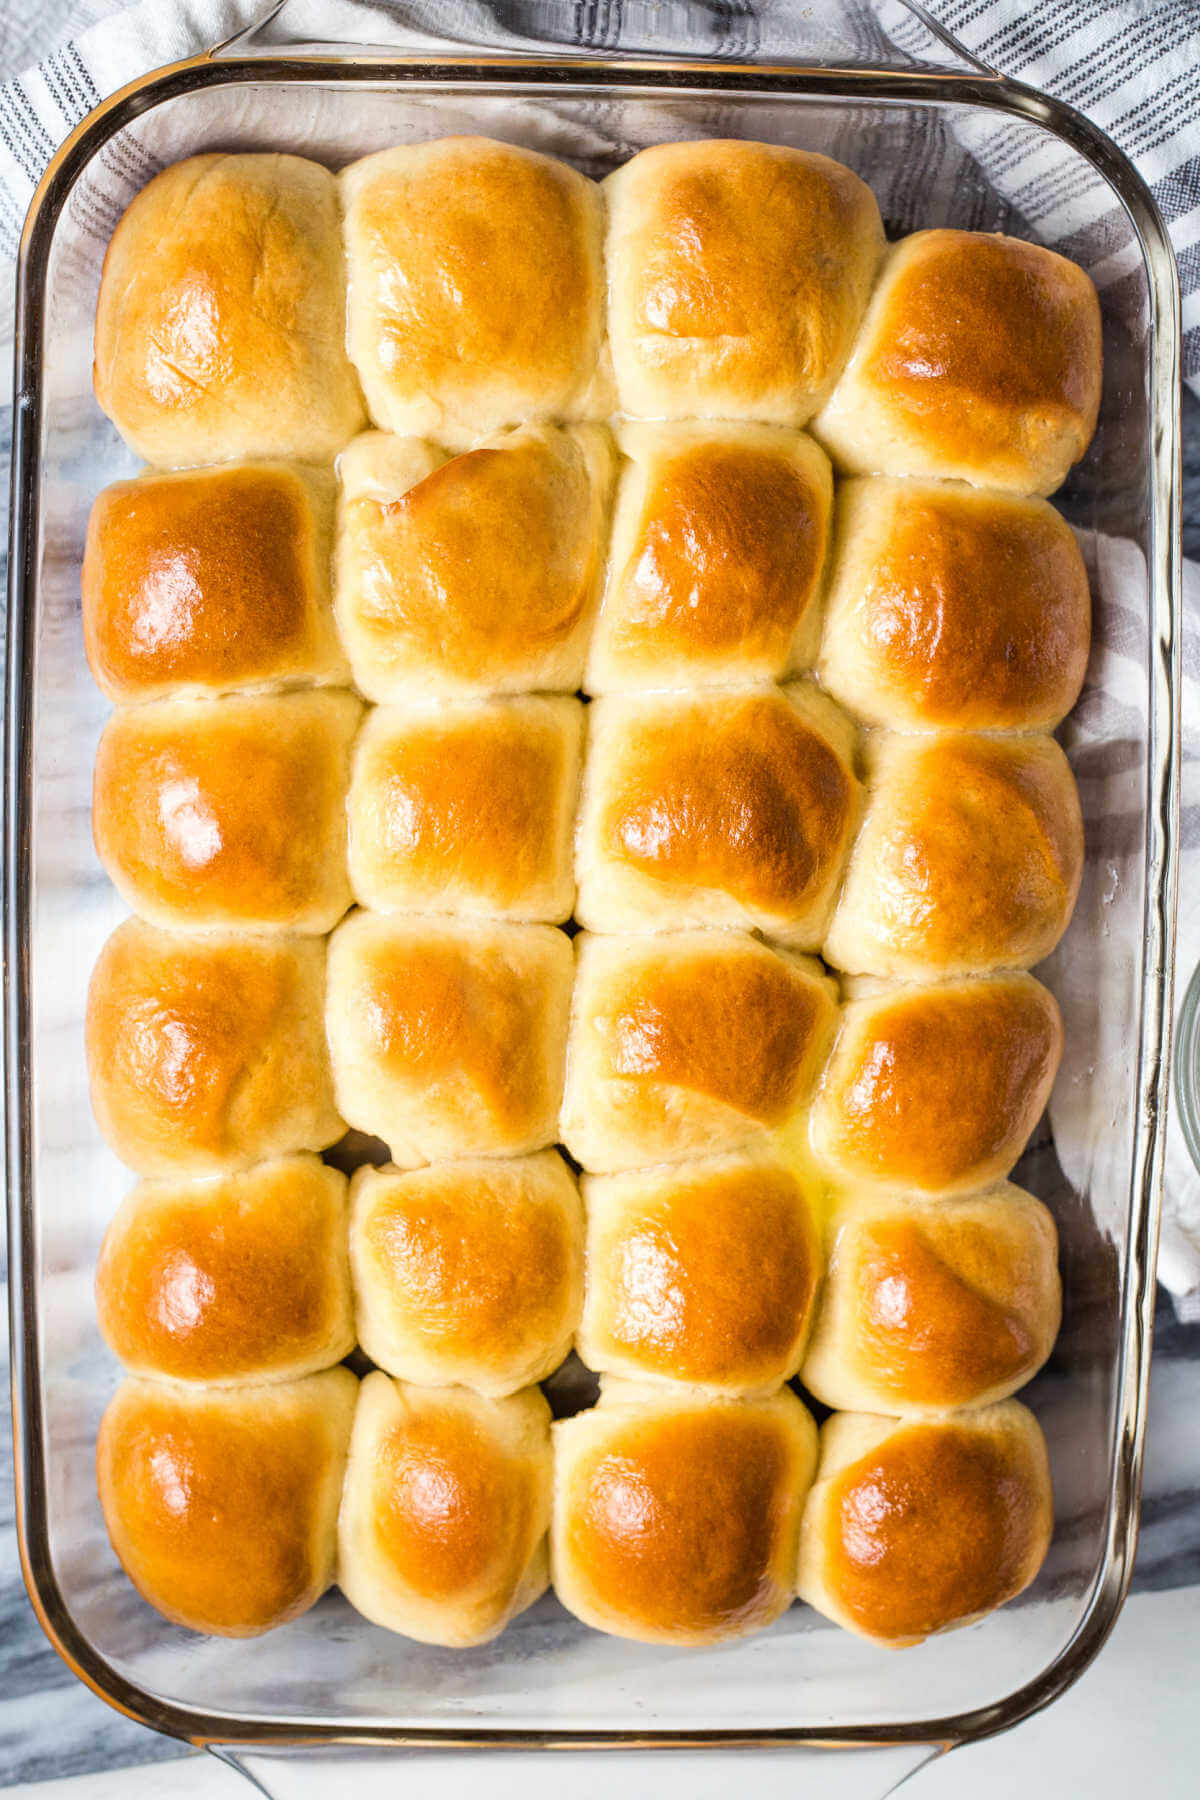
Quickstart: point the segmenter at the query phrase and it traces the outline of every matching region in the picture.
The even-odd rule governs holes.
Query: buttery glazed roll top
[[[834,1414],[822,1428],[819,1469],[805,1508],[799,1555],[798,1595],[841,1626],[888,1646],[915,1645],[933,1633],[964,1625],[1012,1599],[1034,1580],[1046,1555],[1053,1526],[1050,1474],[1042,1431],[1028,1409],[1011,1400],[985,1410],[928,1421],[903,1421],[853,1413]]]
[[[345,287],[335,179],[318,164],[291,155],[195,156],[164,169],[134,198],[117,227],[105,256],[95,327],[95,391],[99,404],[134,450],[150,463],[171,468],[248,457],[287,457],[327,462],[364,422],[361,395],[345,351]]]
[[[637,418],[728,417],[799,426],[816,409],[848,355],[885,242],[875,196],[852,171],[823,156],[787,147],[727,140],[659,144],[639,153],[607,179],[609,334],[621,410]]]
[[[1090,645],[1090,598],[1084,561],[1070,528],[1048,503],[948,484],[874,478],[845,481],[838,491],[835,540],[818,674],[832,696],[871,723],[897,730],[1054,728],[1073,706],[1082,687]]]
[[[200,1175],[236,1168],[285,1151],[325,1149],[345,1133],[335,1108],[324,1026],[325,949],[322,942],[225,933],[197,936],[169,933],[130,918],[109,937],[93,970],[87,1001],[86,1039],[92,1106],[104,1137],[124,1162],[146,1175]]]
[[[790,1603],[800,1510],[815,1467],[816,1433],[811,1416],[786,1388],[765,1401],[709,1401],[682,1391],[656,1390],[605,1380],[598,1405],[554,1424],[555,1497],[551,1539],[553,1578],[557,1597],[583,1624],[647,1643],[702,1645],[739,1638],[772,1623]]]
[[[296,1378],[337,1364],[355,1345],[347,1249],[346,1178],[314,1157],[294,1155],[210,1182],[143,1182],[131,1193],[110,1224],[96,1270],[96,1298],[101,1331],[110,1347],[133,1373],[190,1382],[221,1383]]]
[[[190,690],[216,693],[240,688],[345,682],[349,673],[332,618],[330,588],[334,485],[329,472],[296,465],[249,463],[166,475],[150,474],[105,488],[91,508],[82,574],[84,638],[93,677],[109,699],[120,705]]]
[[[1051,1214],[1034,1196],[1006,1183],[970,1197],[925,1199],[855,1193],[837,1210],[828,1228],[829,1251],[820,1300],[801,1374],[805,1387],[825,1404],[841,1410],[917,1416],[1003,1400],[1032,1378],[1050,1354],[1060,1321],[1061,1291],[1057,1263],[1057,1235]]]
[[[1101,389],[1101,318],[1095,286],[1080,267],[1046,248],[1002,236],[937,228],[916,233],[891,247],[849,363],[813,428],[840,466],[849,471],[965,480],[981,486],[1045,495],[1054,492],[1088,447],[1096,426]]]
[[[814,1103],[810,1130],[814,1151],[842,1178],[853,1183],[937,1193],[967,1192],[1007,1174],[1017,1161],[1048,1100],[1064,1049],[1062,1018],[1053,995],[1029,975],[1016,973],[989,978],[901,988],[851,1000],[843,1009],[839,1034]]]
[[[922,979],[1033,965],[1049,954],[1069,924],[1082,874],[1083,832],[1078,793],[1065,754],[1051,737],[991,737],[964,735],[929,740],[889,738],[878,745],[869,773],[866,810],[823,950],[826,961],[849,973]]]
[[[450,459],[427,442],[367,433],[339,458],[341,489],[335,577],[335,609],[358,685],[373,701],[536,689],[573,691],[578,687],[597,594],[612,466],[611,442],[600,427],[529,427],[495,436]]]
[[[582,1211],[574,1178],[556,1151],[521,1158],[490,1160],[468,1158],[413,1171],[361,1169],[353,1180],[351,1255],[357,1292],[359,1341],[368,1355],[391,1375],[432,1385],[459,1383],[486,1395],[502,1395],[541,1380],[564,1360],[572,1341],[582,1302]]]
[[[454,912],[558,924],[569,918],[574,895],[572,844],[583,736],[583,707],[574,698],[528,696],[429,706],[410,705],[372,709],[357,742],[349,799],[349,873],[358,901],[379,911]]]
[[[607,580],[585,676],[585,686],[592,693],[715,685],[774,678],[812,663],[819,631],[816,603],[829,533],[833,483],[827,460],[810,438],[771,426],[690,422],[667,425],[625,425],[618,430],[618,445],[626,461],[618,490]]]
[[[348,343],[375,423],[399,434],[430,435],[457,448],[501,426],[532,420],[603,416],[612,409],[597,375],[602,329],[601,204],[597,186],[560,161],[517,146],[478,137],[453,137],[381,151],[351,165],[341,176],[349,285]]]
[[[786,1124],[808,1099],[836,1019],[837,993],[816,962],[776,950],[743,933],[680,932],[647,938],[582,935],[576,940],[577,960],[562,1123],[563,1138],[574,1157],[592,1172],[606,1173],[733,1147]]]
[[[752,926],[804,949],[818,948],[857,816],[859,789],[853,770],[854,732],[846,716],[813,686],[799,683],[787,689],[714,696],[664,696],[596,701],[590,709],[589,742],[577,851],[578,919],[596,932],[675,930],[695,926]]]
[[[550,1412],[537,1388],[490,1401],[456,1389],[424,1389],[395,1382],[376,1370],[362,1382],[339,1525],[338,1582],[351,1604],[373,1622],[422,1642],[465,1648],[486,1642],[541,1595],[548,1583],[546,1537],[551,1501]]]
[[[93,827],[97,851],[111,879],[132,909],[154,924],[196,929],[233,926],[320,934],[330,930],[351,902],[346,867],[345,805],[351,745],[363,709],[356,698],[343,692],[155,702],[115,716],[106,728],[97,751],[93,796]]]
[[[136,1379],[123,1381],[102,1419],[97,1447],[98,1488],[105,1521],[116,1554],[142,1597],[170,1620],[199,1632],[235,1637],[254,1636],[296,1617],[313,1605],[334,1579],[338,1510],[358,1384],[349,1370],[338,1368],[294,1382],[224,1389],[191,1389]]]

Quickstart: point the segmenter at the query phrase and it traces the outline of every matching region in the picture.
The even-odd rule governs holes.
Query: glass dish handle
[[[576,1800],[609,1800],[615,1792],[638,1796],[674,1791],[693,1800],[727,1800],[733,1785],[748,1778],[729,1760],[737,1751],[609,1750],[587,1753],[562,1750],[323,1750],[298,1747],[250,1751],[215,1749],[214,1754],[248,1778],[270,1800],[325,1800],[352,1792],[356,1800],[395,1800],[398,1795],[420,1796],[420,1800],[462,1800],[466,1794],[520,1795],[522,1800],[559,1800],[566,1791]],[[802,1746],[756,1751],[753,1784],[761,1792],[803,1794],[807,1800],[884,1800],[914,1773],[943,1752],[941,1746],[918,1744],[847,1749]]]
[[[501,0],[469,9],[474,35],[459,35],[464,9],[434,0],[272,0],[258,19],[210,52],[218,60],[318,56],[343,60],[434,57],[443,63],[457,55],[637,61],[720,60],[724,65],[761,62],[812,68],[971,75],[997,84],[1005,79],[956,42],[918,0],[821,0],[821,5],[780,5],[760,0],[763,31],[754,30],[754,8],[731,8],[725,0],[690,0],[683,6],[664,6],[661,0],[623,0],[618,43],[606,37],[608,10],[580,0],[542,6],[537,13],[538,36],[522,29],[513,15],[520,10]]]

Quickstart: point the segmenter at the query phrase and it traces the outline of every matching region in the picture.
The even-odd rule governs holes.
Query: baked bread
[[[999,967],[1028,968],[1050,954],[1069,924],[1083,871],[1083,828],[1076,784],[1064,752],[1051,737],[994,737],[964,735],[931,739],[884,738],[869,768],[866,810],[822,952],[827,962],[845,972],[897,979],[927,979],[985,972]]]
[[[349,864],[352,887],[360,903],[381,912],[442,912],[561,924],[570,916],[574,895],[572,843],[581,761],[583,707],[573,697],[526,697],[378,708],[371,711],[356,744],[349,800]]]
[[[842,1626],[892,1648],[917,1644],[933,1633],[968,1624],[1012,1599],[1034,1580],[1045,1558],[1053,1526],[1053,1500],[1045,1443],[1038,1423],[1025,1407],[1011,1400],[983,1410],[928,1420],[899,1420],[855,1413],[834,1414],[821,1429],[820,1464],[805,1507],[800,1542],[798,1590],[800,1598]]]
[[[112,1545],[127,1574],[145,1600],[168,1619],[198,1632],[231,1637],[254,1636],[297,1617],[315,1603],[334,1579],[337,1517],[358,1383],[350,1371],[339,1367],[301,1380],[223,1389],[193,1388],[132,1378],[123,1381],[104,1414],[97,1443],[97,1475],[101,1505]]]
[[[576,941],[576,970],[562,1118],[563,1141],[585,1169],[602,1174],[736,1147],[791,1123],[807,1102],[835,1025],[837,993],[817,962],[766,945],[742,933],[683,932],[646,938],[581,935]]]
[[[97,400],[130,446],[147,462],[164,467],[191,466],[240,458],[279,457],[326,463],[365,422],[359,386],[345,352],[345,294],[335,178],[323,167],[297,156],[204,154],[176,163],[155,176],[126,209],[106,251],[96,315],[94,381]]]
[[[486,1396],[502,1396],[542,1380],[564,1360],[571,1346],[583,1301],[583,1214],[574,1177],[556,1150],[547,1150],[528,1157],[501,1160],[465,1159],[408,1172],[362,1168],[353,1178],[350,1238],[360,1344],[370,1358],[393,1376],[428,1385],[462,1384]]]
[[[579,1341],[580,1357],[590,1369],[640,1380],[681,1382],[723,1397],[769,1392],[797,1373],[808,1334],[821,1263],[820,1242],[809,1195],[797,1174],[770,1152],[751,1151],[604,1177],[583,1177],[587,1219],[587,1290]]]
[[[330,930],[351,902],[346,863],[345,805],[351,746],[363,710],[357,699],[345,692],[308,692],[282,695],[158,701],[115,715],[103,733],[97,753],[93,795],[93,826],[97,855],[130,908],[152,924],[183,929],[234,927],[322,934]]]
[[[105,488],[91,509],[82,569],[83,628],[87,656],[94,678],[108,698],[119,705],[181,694],[347,682],[349,673],[332,616],[330,584],[334,483],[329,471],[279,463],[246,463],[170,474],[149,474]]]
[[[347,1247],[346,1177],[309,1154],[260,1163],[252,1169],[205,1182],[143,1181],[124,1202],[108,1228],[97,1267],[96,1298],[101,1333],[130,1372],[178,1381],[227,1384],[297,1378],[335,1365],[355,1347],[355,1335]]]
[[[818,674],[835,699],[869,722],[899,731],[1053,729],[1078,699],[1087,666],[1090,638],[1090,598],[1084,560],[1070,528],[1048,503],[948,484],[863,477],[840,487]]]
[[[571,940],[551,927],[402,921],[358,911],[335,932],[329,947],[327,1027],[339,1109],[350,1124],[388,1143],[394,1161],[406,1165],[476,1155],[513,1156],[542,1148],[556,1139],[572,973]]]
[[[457,449],[502,426],[526,421],[605,416],[611,409],[606,384],[598,377],[603,307],[602,218],[599,189],[567,164],[511,144],[466,135],[388,149],[354,162],[341,176],[349,289],[348,342],[375,423],[397,434],[430,435]]]
[[[875,197],[855,173],[824,156],[788,147],[729,140],[661,143],[633,157],[606,180],[609,336],[621,411],[639,418],[725,417],[799,426],[817,409],[847,357],[885,244]]]
[[[932,1194],[965,1193],[1008,1174],[1021,1154],[1049,1098],[1063,1051],[1063,1023],[1055,997],[1028,974],[1014,973],[985,978],[886,990],[850,1000],[843,1009],[840,1031],[811,1111],[811,1141],[818,1158],[844,1182]]]
[[[801,1373],[805,1388],[824,1404],[841,1410],[919,1416],[1002,1401],[1031,1379],[1050,1354],[1060,1323],[1061,1299],[1055,1223],[1044,1204],[1006,1182],[985,1192],[958,1199],[853,1194],[836,1212],[828,1228],[828,1256],[821,1296]]]
[[[579,685],[596,602],[613,466],[610,439],[601,427],[528,427],[499,435],[452,459],[424,441],[367,434],[355,441],[338,461],[341,488],[335,574],[335,606],[356,682],[367,697],[378,702],[529,690],[573,692]]]
[[[395,1382],[376,1370],[363,1381],[355,1422],[339,1526],[338,1581],[349,1602],[374,1623],[425,1643],[462,1647],[486,1643],[544,1592],[548,1583],[546,1537],[551,1501],[550,1411],[536,1387],[491,1401],[459,1389],[425,1389]]]
[[[851,358],[812,428],[840,467],[850,472],[965,480],[979,486],[1043,495],[1053,493],[1085,452],[1096,428],[1101,388],[1101,317],[1095,286],[1079,266],[1050,250],[1014,238],[946,229],[918,231],[890,248]]]
[[[590,693],[734,685],[774,679],[813,663],[819,634],[818,595],[830,529],[832,478],[827,459],[810,438],[774,427],[689,421],[672,424],[625,424],[616,435],[624,461],[616,500],[606,585],[583,681]]]
[[[553,1580],[558,1598],[584,1625],[651,1644],[702,1645],[743,1637],[772,1623],[790,1604],[800,1511],[815,1468],[817,1438],[812,1419],[796,1396],[785,1388],[765,1401],[712,1401],[684,1390],[650,1389],[605,1379],[598,1405],[554,1424],[555,1493],[551,1541]]]
[[[853,768],[854,731],[844,714],[812,685],[799,683],[786,689],[711,696],[612,697],[592,704],[577,852],[577,918],[595,932],[664,931],[695,927],[756,927],[802,950],[815,950],[821,943],[857,816],[859,791]]]
[[[320,941],[221,933],[199,936],[170,933],[129,918],[107,940],[92,974],[87,1003],[87,1054],[93,1111],[108,1143],[129,1166],[148,1176],[201,1176],[238,1168],[287,1151],[324,1149],[342,1137],[345,1127],[336,1111],[324,1027],[325,946]]]

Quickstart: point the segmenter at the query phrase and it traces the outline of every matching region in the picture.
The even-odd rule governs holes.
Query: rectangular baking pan
[[[1146,188],[1108,140],[1071,111],[988,74],[625,61],[307,56],[285,52],[195,59],[144,79],[99,107],[58,153],[24,229],[19,268],[6,753],[5,1017],[14,1397],[20,1546],[30,1592],[48,1635],[79,1676],[126,1713],[196,1743],[250,1748],[280,1745],[952,1745],[1008,1726],[1053,1698],[1082,1671],[1110,1630],[1128,1584],[1135,1539],[1148,1366],[1169,1031],[1177,806],[1178,294],[1169,244]],[[1079,777],[1087,828],[1087,869],[1073,926],[1045,974],[1065,1007],[1068,1049],[1048,1124],[1015,1175],[1052,1205],[1062,1236],[1066,1318],[1055,1357],[1027,1395],[1050,1440],[1059,1523],[1044,1575],[1021,1601],[970,1629],[897,1656],[869,1646],[797,1606],[761,1637],[709,1651],[667,1652],[588,1633],[547,1596],[491,1646],[463,1653],[420,1646],[369,1625],[333,1593],[305,1618],[254,1642],[201,1641],[151,1613],[120,1572],[105,1537],[93,1480],[94,1430],[117,1375],[95,1326],[90,1278],[105,1225],[129,1183],[91,1122],[83,1050],[83,1006],[90,964],[122,912],[89,841],[90,768],[106,708],[88,678],[80,633],[79,562],[93,492],[135,466],[90,396],[91,325],[104,242],[125,204],[158,166],[200,150],[290,149],[338,166],[374,148],[463,130],[550,150],[599,177],[643,145],[676,137],[739,136],[813,147],[849,163],[877,190],[890,235],[933,223],[1024,231],[985,173],[989,159],[1048,155],[1071,174],[1080,219],[1105,217],[1102,246],[1091,254],[1104,308],[1106,379],[1098,436],[1058,501],[1081,534],[1094,582],[1096,647],[1085,697],[1063,736]],[[1121,661],[1121,706],[1100,712],[1093,690]]]

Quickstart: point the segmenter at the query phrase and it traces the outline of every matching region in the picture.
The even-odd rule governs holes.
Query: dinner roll
[[[296,1378],[333,1365],[354,1348],[355,1336],[347,1252],[346,1177],[312,1156],[298,1154],[205,1182],[142,1182],[126,1200],[109,1226],[97,1266],[96,1297],[101,1332],[112,1350],[133,1373],[191,1382],[225,1383]]]
[[[548,1585],[547,1534],[551,1501],[550,1410],[536,1387],[499,1399],[485,1399],[460,1389],[424,1389],[392,1381],[378,1370],[363,1381],[356,1415],[339,1526],[338,1582],[353,1606],[374,1623],[425,1643],[464,1648],[489,1641],[542,1594]]]
[[[577,918],[594,932],[661,931],[718,926],[758,927],[804,950],[819,948],[857,815],[859,789],[853,770],[854,732],[844,714],[811,685],[799,683],[787,689],[714,696],[615,697],[592,704],[577,851]]]
[[[460,1384],[488,1396],[503,1395],[542,1380],[566,1358],[582,1306],[582,1210],[573,1174],[555,1150],[504,1160],[465,1159],[408,1172],[362,1168],[353,1179],[350,1241],[358,1314],[358,1340],[371,1359],[394,1376],[431,1385]]]
[[[531,426],[492,438],[452,460],[425,442],[369,433],[356,440],[338,461],[341,488],[335,574],[335,608],[358,687],[375,702],[538,689],[572,692],[578,688],[597,595],[613,461],[609,439],[601,427],[556,428]]]
[[[566,164],[515,145],[469,136],[390,148],[355,162],[341,174],[349,287],[348,342],[375,423],[398,434],[429,435],[458,448],[499,427],[531,420],[603,416],[611,409],[604,383],[596,378],[603,327],[602,214],[598,187]]]
[[[102,1420],[96,1449],[99,1496],[112,1546],[140,1595],[168,1619],[198,1632],[233,1637],[254,1636],[302,1614],[324,1593],[334,1578],[337,1518],[358,1382],[347,1369],[336,1368],[295,1381],[224,1389],[193,1389],[129,1377],[120,1385]]]
[[[1011,1600],[1034,1580],[1045,1558],[1053,1527],[1053,1501],[1045,1442],[1036,1420],[1025,1407],[1012,1400],[985,1409],[936,1419],[904,1421],[856,1413],[834,1414],[822,1428],[818,1477],[808,1496],[801,1528],[798,1596],[843,1627],[893,1648],[916,1644],[935,1632],[965,1625]]]
[[[931,740],[891,738],[880,743],[870,771],[866,810],[824,946],[825,960],[845,972],[891,978],[931,978],[1034,965],[1052,951],[1069,923],[1082,875],[1083,829],[1077,788],[1064,752],[1051,737],[996,738],[965,735]]]
[[[609,334],[621,411],[644,418],[727,417],[799,426],[817,409],[849,353],[885,243],[873,193],[849,169],[823,156],[789,147],[725,140],[662,143],[639,153],[606,180]]]
[[[1090,596],[1082,555],[1069,527],[1047,502],[950,485],[866,477],[841,484],[818,674],[832,696],[869,722],[903,732],[936,729],[1028,730],[1053,728],[1074,705],[1083,684],[1090,643]]]
[[[975,485],[1045,495],[1055,491],[1087,449],[1096,426],[1101,388],[1101,319],[1096,289],[1081,268],[1052,251],[1014,238],[946,229],[917,232],[891,247],[849,362],[812,429],[846,471],[967,480]]]
[[[771,1390],[798,1372],[809,1328],[820,1269],[820,1243],[808,1194],[797,1174],[770,1152],[748,1151],[661,1168],[582,1180],[587,1219],[587,1291],[579,1342],[580,1356],[590,1369],[643,1379],[678,1381],[727,1397]]]
[[[562,1120],[563,1139],[573,1156],[591,1172],[606,1173],[735,1147],[788,1123],[808,1099],[836,1020],[837,992],[816,961],[771,948],[743,933],[686,932],[645,938],[581,935],[576,941],[577,960]]]
[[[574,894],[572,843],[580,770],[584,708],[573,698],[528,696],[431,706],[414,704],[372,709],[356,744],[349,800],[349,864],[352,887],[360,904],[385,912],[444,912],[559,923],[570,917]]]
[[[364,423],[361,395],[344,347],[345,296],[336,184],[329,171],[301,157],[272,154],[204,154],[173,164],[154,177],[130,204],[107,245],[96,315],[94,381],[97,400],[130,446],[148,462],[167,468],[246,457],[285,457],[326,462]]]
[[[324,1026],[325,947],[320,941],[218,933],[199,937],[170,933],[129,918],[107,940],[91,976],[85,1020],[92,1108],[106,1140],[126,1164],[146,1175],[207,1176],[292,1150],[322,1150],[343,1136],[345,1128],[335,1108]]]
[[[346,682],[350,675],[333,621],[330,594],[334,483],[328,471],[278,463],[249,463],[163,475],[149,473],[104,489],[91,508],[82,573],[83,625],[87,658],[98,686],[116,704],[130,704],[180,692],[217,693],[246,688]]]
[[[585,686],[591,693],[733,684],[773,679],[813,661],[819,629],[816,602],[829,533],[833,483],[827,459],[810,438],[771,426],[690,422],[660,425],[630,424],[617,431],[624,462],[615,511],[607,580],[585,675]]]
[[[810,1134],[817,1157],[848,1182],[940,1194],[970,1191],[1007,1174],[1020,1156],[1048,1100],[1062,1055],[1064,1034],[1060,1010],[1052,994],[1028,974],[1014,973],[988,978],[887,990],[851,1000],[843,1009],[840,1032],[813,1105]]]
[[[554,1587],[560,1601],[585,1624],[616,1635],[650,1643],[706,1645],[747,1635],[772,1623],[790,1604],[800,1511],[815,1468],[817,1433],[809,1413],[789,1389],[758,1401],[708,1400],[693,1394],[604,1380],[599,1405],[554,1424],[555,1492],[551,1547]]]
[[[958,1199],[852,1195],[831,1220],[825,1280],[801,1375],[804,1386],[824,1404],[843,1410],[918,1415],[1003,1400],[1032,1378],[1051,1352],[1061,1317],[1056,1228],[1047,1207],[1020,1188],[1004,1183],[982,1193]]]
[[[102,735],[96,758],[92,824],[99,859],[130,908],[155,925],[196,929],[235,926],[316,934],[327,932],[347,909],[351,897],[346,868],[345,804],[351,745],[363,709],[357,699],[344,691],[155,702],[114,716]]]
[[[327,1027],[339,1109],[350,1124],[387,1142],[396,1162],[407,1164],[478,1155],[519,1155],[544,1147],[556,1139],[572,973],[571,940],[553,927],[401,921],[359,911],[346,920],[329,942]]]

